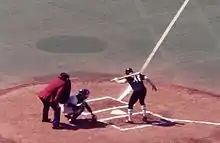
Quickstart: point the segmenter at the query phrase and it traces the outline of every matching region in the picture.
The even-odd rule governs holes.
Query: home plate
[[[123,115],[127,113],[121,110],[117,109],[118,110],[113,110],[112,109],[111,114],[116,115]]]

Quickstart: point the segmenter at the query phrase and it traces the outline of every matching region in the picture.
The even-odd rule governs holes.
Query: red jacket
[[[70,91],[70,87],[67,86],[69,85],[65,83],[68,83],[63,80],[57,77],[58,78],[56,78],[49,83],[43,90],[39,92],[38,96],[40,97],[38,98],[41,98],[50,102],[58,102],[59,98],[61,98],[61,95],[62,97],[64,93],[69,93],[64,90],[66,90]]]

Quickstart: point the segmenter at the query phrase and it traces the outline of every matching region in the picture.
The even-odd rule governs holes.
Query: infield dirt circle
[[[219,77],[220,69],[220,30],[219,26],[220,0],[0,0],[0,7],[0,130],[0,143],[68,143],[72,142],[83,143],[215,143],[220,143],[220,99]],[[75,125],[69,125],[62,115],[62,123],[65,129],[61,130],[51,130],[51,124],[41,122],[41,113],[42,105],[35,94],[41,89],[52,79],[62,72],[68,72],[72,79],[72,92],[76,92],[80,88],[87,88],[92,92],[89,103],[98,117],[98,123],[91,122],[88,112],[83,113]],[[130,67],[138,72],[151,54],[155,47],[159,48],[144,71],[158,87],[158,92],[153,92],[149,86],[146,101],[150,123],[146,124],[141,121],[140,105],[136,103],[133,117],[136,124],[125,124],[129,94],[122,102],[116,99],[128,86],[109,82],[112,78],[124,75],[124,69]],[[186,1],[185,7],[181,9]]]
[[[91,123],[88,119],[91,117],[88,115],[80,118],[76,125],[71,125],[62,117],[62,124],[66,127],[62,130],[51,130],[51,123],[41,123],[41,110],[42,106],[36,95],[36,93],[45,86],[45,81],[39,82],[34,84],[24,85],[14,89],[7,89],[0,97],[0,127],[0,135],[1,133],[0,141],[3,143],[36,143],[45,142],[49,143],[56,142],[68,143],[73,141],[84,142],[116,143],[121,142],[131,143],[135,142],[140,143],[145,142],[156,143],[160,142],[169,143],[210,143],[219,142],[220,140],[219,136],[220,130],[218,122],[220,117],[218,106],[220,102],[217,97],[213,94],[187,88],[169,85],[170,86],[157,83],[159,90],[158,92],[152,92],[150,86],[148,89],[147,101],[148,110],[154,113],[170,119],[179,119],[195,121],[208,121],[215,124],[180,122],[175,123],[177,124],[153,124],[143,127],[139,127],[145,125],[141,121],[141,115],[135,115],[133,116],[135,123],[131,125],[125,123],[125,117],[115,119],[111,119],[104,122]],[[119,93],[124,90],[125,85],[120,85],[109,82],[104,78],[100,76],[99,81],[74,79],[72,81],[73,92],[80,88],[87,88],[91,90],[91,95],[90,99],[100,99],[102,100],[92,101],[90,103],[94,111],[115,107],[122,106],[127,102],[128,96],[121,103],[112,99],[117,99]],[[111,114],[111,110],[99,112],[96,114],[99,120],[115,117],[116,115]],[[160,121],[160,118],[149,114],[149,119],[154,122]],[[135,112],[137,112],[141,109],[137,103],[135,107]],[[126,108],[121,108],[121,110],[126,112]],[[112,126],[118,127],[118,129]]]

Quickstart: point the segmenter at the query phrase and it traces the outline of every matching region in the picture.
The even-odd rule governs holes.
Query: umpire
[[[54,113],[53,126],[52,128],[54,129],[58,129],[62,128],[60,125],[60,110],[59,103],[65,103],[68,99],[70,94],[71,88],[71,82],[67,73],[63,72],[64,73],[60,73],[60,75],[50,82],[43,90],[39,92],[38,96],[42,102],[43,104],[42,122],[50,122],[50,120],[48,117],[49,109],[50,107],[53,109]]]

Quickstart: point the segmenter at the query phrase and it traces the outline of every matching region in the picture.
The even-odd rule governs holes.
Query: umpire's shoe
[[[53,126],[52,129],[64,129],[64,127],[59,125],[60,126]]]
[[[51,121],[51,119],[42,119],[42,122],[50,123]]]

